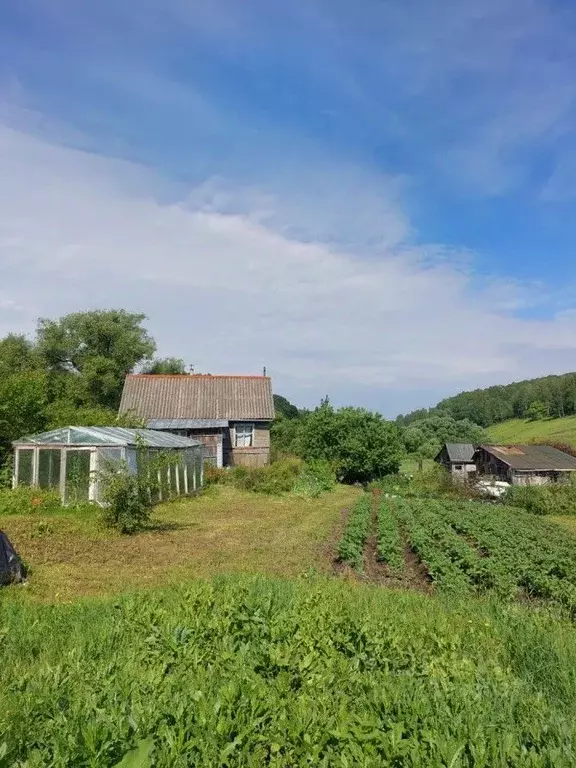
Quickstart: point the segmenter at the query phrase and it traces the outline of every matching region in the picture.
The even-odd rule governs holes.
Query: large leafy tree
[[[339,480],[346,483],[360,482],[364,483],[382,476],[397,472],[404,452],[399,428],[394,424],[383,419],[380,415],[361,408],[346,407],[336,411],[326,398],[318,408],[311,413],[303,420],[298,438],[300,452],[304,458],[311,460],[318,459],[329,461],[335,468]]]
[[[157,346],[142,325],[146,316],[121,310],[96,310],[70,314],[58,320],[40,319],[37,332],[37,350],[47,369],[52,375],[53,397],[73,400],[78,405],[117,408],[125,376],[139,364],[151,358]]]
[[[0,381],[13,374],[40,369],[42,365],[34,344],[23,335],[9,334],[4,338],[0,340]]]
[[[181,358],[170,357],[166,358],[156,358],[144,366],[142,372],[146,374],[170,374],[174,375],[179,374],[186,374],[186,366],[184,362]]]

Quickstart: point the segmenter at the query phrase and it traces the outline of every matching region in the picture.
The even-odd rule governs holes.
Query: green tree
[[[42,362],[38,355],[34,344],[23,335],[9,334],[6,337],[0,340],[0,380],[15,373],[21,373],[27,371],[39,370],[42,366]]]
[[[273,396],[275,411],[277,416],[281,415],[288,419],[297,419],[300,415],[299,409],[284,397],[280,395],[274,394]]]
[[[379,477],[397,472],[403,455],[403,449],[400,430],[395,424],[385,421],[380,415],[361,408],[346,407],[336,411],[327,399],[303,421],[298,440],[301,456],[308,460],[322,460],[330,462],[335,468],[338,479],[342,482],[349,483],[360,482],[364,483]]]
[[[41,431],[46,428],[47,386],[46,374],[37,371],[16,373],[10,376],[0,379],[0,460],[11,448],[11,442],[26,435]]]
[[[530,403],[527,409],[526,414],[526,418],[532,421],[544,419],[548,416],[548,406],[543,401],[538,400]]]
[[[142,326],[145,316],[120,310],[96,310],[70,314],[58,320],[40,319],[37,332],[37,345],[38,351],[48,371],[52,374],[59,389],[58,395],[68,397],[81,405],[95,405],[117,409],[125,376],[133,370],[136,365],[151,358],[156,348],[153,340]]]
[[[181,358],[169,357],[167,358],[157,358],[153,360],[148,364],[144,366],[142,372],[149,375],[170,374],[174,375],[179,374],[187,374],[185,362]]]

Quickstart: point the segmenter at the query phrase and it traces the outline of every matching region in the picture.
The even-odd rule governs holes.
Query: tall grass
[[[6,605],[1,613],[2,661],[0,668],[0,766],[112,768],[137,744],[150,739],[150,767],[167,768],[190,766],[399,766],[493,768],[500,766],[572,766],[576,723],[576,633],[573,626],[544,614],[477,601],[472,605],[331,582],[230,578],[176,589],[132,595],[119,600],[63,606]]]

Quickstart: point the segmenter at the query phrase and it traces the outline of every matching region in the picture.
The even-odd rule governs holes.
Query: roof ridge
[[[158,374],[136,373],[131,373],[126,375],[128,377],[137,378],[151,378],[155,379],[168,378],[184,378],[188,379],[209,378],[228,378],[251,379],[270,379],[270,377],[259,374]]]

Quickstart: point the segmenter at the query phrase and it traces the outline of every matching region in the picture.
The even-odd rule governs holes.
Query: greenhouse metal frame
[[[131,474],[138,474],[140,468],[156,457],[165,456],[169,459],[156,470],[157,476],[151,486],[151,495],[154,502],[194,493],[203,486],[204,447],[201,442],[172,434],[153,430],[112,427],[81,427],[71,426],[25,437],[13,443],[14,453],[13,487],[24,485],[47,490],[59,490],[63,504],[90,501],[103,504],[102,472],[113,463],[126,466]]]

